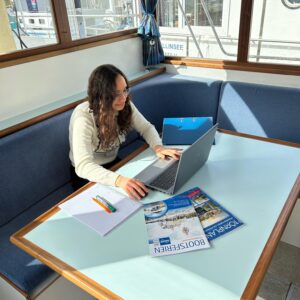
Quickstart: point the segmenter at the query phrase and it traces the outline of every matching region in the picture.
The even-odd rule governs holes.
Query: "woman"
[[[69,128],[70,156],[71,161],[77,175],[82,178],[95,182],[120,187],[132,198],[140,199],[148,193],[148,190],[142,182],[133,178],[128,178],[111,171],[107,169],[109,165],[116,160],[119,147],[122,142],[125,141],[126,134],[133,128],[140,133],[155,152],[158,157],[163,158],[168,155],[178,160],[180,154],[179,150],[162,147],[162,142],[154,126],[147,121],[130,101],[128,81],[124,73],[112,65],[102,65],[95,69],[92,73],[89,79],[88,90],[88,101],[81,104],[76,107],[72,115]]]

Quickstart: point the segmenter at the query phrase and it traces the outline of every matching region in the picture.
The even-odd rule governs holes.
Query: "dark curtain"
[[[138,29],[138,33],[142,39],[143,45],[143,64],[146,66],[157,64],[164,60],[164,55],[160,40],[160,36],[159,29],[156,22],[154,14],[155,10],[158,0],[140,0],[143,15],[142,20]]]

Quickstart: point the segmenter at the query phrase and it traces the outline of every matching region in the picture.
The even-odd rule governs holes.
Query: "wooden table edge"
[[[59,205],[95,184],[96,183],[90,182],[64,199],[27,225],[22,228],[10,237],[11,242],[32,256],[38,259],[55,271],[87,292],[98,299],[122,299],[122,298],[89,278],[80,272],[24,238],[26,234],[55,214],[60,210]],[[300,176],[299,174],[273,229],[260,257],[244,290],[241,299],[246,300],[255,298],[276,249],[277,245],[284,230],[300,193]],[[233,135],[253,139],[279,144],[291,147],[300,148],[300,144],[293,143],[250,135],[221,129],[217,129],[220,133]],[[144,144],[110,169],[114,171],[125,165],[129,161],[148,148],[148,145]]]
[[[244,300],[255,299],[259,290],[259,289],[272,258],[291,214],[299,196],[300,192],[300,173],[297,178],[289,195],[272,231],[264,248],[256,265],[241,297]]]
[[[94,182],[90,182],[67,197],[25,226],[10,237],[10,241],[15,245],[23,250],[30,255],[36,258],[62,276],[67,279],[98,299],[122,299],[122,298],[86,276],[76,269],[65,263],[41,248],[27,240],[24,236],[59,211],[60,211],[59,205],[78,194],[95,184]],[[148,148],[148,144],[144,144],[110,169],[114,171],[126,164],[130,160]]]

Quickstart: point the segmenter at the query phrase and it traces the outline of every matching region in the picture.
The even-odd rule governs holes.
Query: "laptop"
[[[147,187],[169,194],[174,194],[192,175],[204,165],[208,158],[214,139],[218,124],[216,124],[190,146],[182,152],[179,161],[172,158],[162,159],[158,158],[150,165],[134,177],[144,183]]]

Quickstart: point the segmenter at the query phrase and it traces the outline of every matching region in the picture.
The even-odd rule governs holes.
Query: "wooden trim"
[[[266,244],[258,261],[252,274],[242,295],[241,299],[246,300],[255,299],[268,267],[270,263],[280,239],[287,224],[289,218],[296,203],[300,193],[300,175],[299,175],[294,185],[282,210],[278,219]],[[287,146],[291,147],[300,148],[300,144],[297,143],[287,142],[280,140],[268,138],[222,129],[218,129],[219,132],[232,135],[278,144]]]
[[[292,189],[284,206],[276,223],[268,240],[258,261],[251,276],[243,293],[241,299],[246,300],[255,299],[268,267],[270,263],[280,239],[287,224],[289,218],[295,205],[300,192],[300,175],[299,175]]]
[[[251,20],[253,5],[253,0],[242,0],[241,6],[240,17],[239,37],[238,44],[238,48],[237,61],[240,62],[247,62],[248,58],[248,53],[250,36],[251,24]]]
[[[13,133],[20,130],[30,126],[47,119],[64,112],[76,107],[76,106],[84,101],[86,101],[86,98],[79,100],[51,111],[25,121],[7,128],[2,130],[0,130],[0,138]],[[129,81],[131,86],[133,86],[143,81],[158,75],[164,73],[166,69],[167,68],[164,67],[153,70],[152,70],[148,73],[139,77],[140,78],[134,79]]]
[[[4,55],[0,55],[0,69],[16,65],[30,62],[42,59],[44,59],[72,52],[113,43],[132,38],[138,37],[137,33],[137,29],[128,29],[130,30],[125,30],[88,38],[73,41],[67,44],[56,44],[50,45],[27,49],[20,52],[16,52],[10,53]]]
[[[64,112],[73,108],[84,101],[84,99],[82,99],[77,101],[59,108],[46,113],[45,113],[33,118],[20,123],[7,128],[0,131],[0,137],[3,137],[10,134],[30,126],[47,119]]]
[[[0,277],[10,285],[16,290],[23,296],[28,300],[31,300],[30,296],[24,291],[22,290],[17,286],[9,279],[4,275],[1,273],[0,272]]]
[[[251,72],[268,73],[276,74],[289,75],[300,76],[300,66],[282,65],[276,65],[263,63],[245,62],[241,62],[229,61],[213,59],[197,59],[178,57],[167,57],[163,63],[167,64],[176,65],[180,65],[185,66],[206,68],[231,70]]]
[[[62,261],[58,259],[52,255],[24,238],[20,237],[18,238],[12,237],[11,242],[32,256],[41,261],[55,271],[84,290],[91,295],[99,299],[108,299],[106,300],[115,299],[123,299],[112,292],[96,282]]]
[[[95,184],[96,183],[90,182],[64,199],[37,218],[29,224],[24,227],[10,237],[11,242],[32,256],[38,259],[51,268],[59,274],[75,284],[90,294],[98,299],[122,299],[120,297],[96,282],[92,280],[74,268],[65,263],[24,238],[25,235],[55,214],[60,210],[59,205]],[[148,144],[144,144],[110,169],[110,170],[114,171],[126,164],[130,160],[148,148]]]
[[[127,36],[130,35],[134,37],[138,37],[137,30],[136,28],[132,28],[134,29],[130,29],[114,32],[108,33],[96,36],[89,37],[81,39],[73,40],[72,42],[72,46],[78,46],[92,43],[99,42],[105,40],[118,38],[123,36]],[[100,38],[101,36],[101,40]]]
[[[244,133],[237,132],[220,128],[218,128],[218,131],[222,133],[238,136],[247,138],[259,140],[272,143],[288,146],[298,148],[300,148],[300,143],[295,143],[281,140],[277,139],[270,138],[253,135]]]
[[[141,82],[166,72],[166,67],[159,67],[161,68],[153,69],[149,69],[149,73],[147,73],[135,79],[131,80],[130,81],[130,86],[132,86],[136,85]]]
[[[65,1],[57,0],[52,0],[52,9],[56,26],[56,30],[58,37],[59,43],[67,45],[71,43],[72,41],[70,28],[68,18],[66,5]]]

